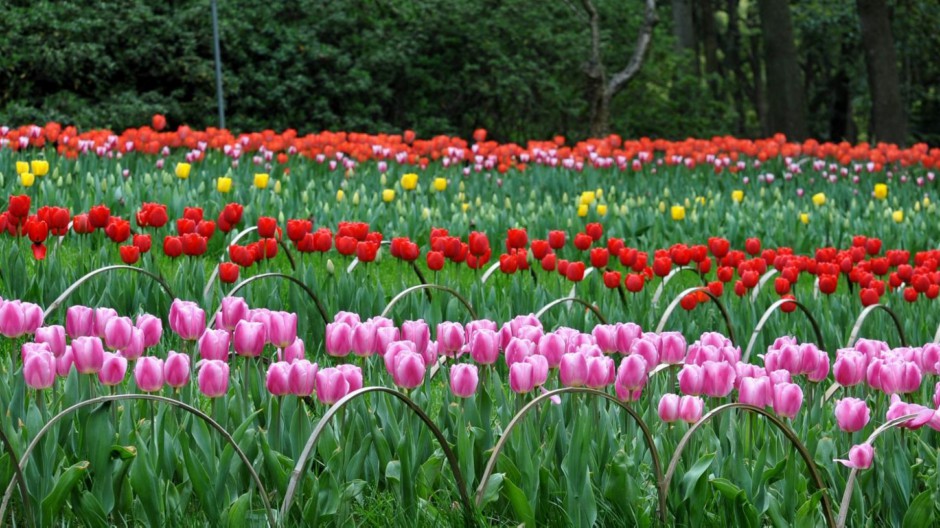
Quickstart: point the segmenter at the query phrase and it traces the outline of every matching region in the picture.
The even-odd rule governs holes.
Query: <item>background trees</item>
[[[794,138],[940,142],[940,33],[940,4],[931,0],[806,0],[677,0],[655,2],[655,25],[645,14],[650,0],[561,0],[541,3],[522,0],[355,0],[271,2],[228,0],[219,3],[227,122],[233,130],[275,128],[399,131],[410,127],[423,136],[444,133],[467,135],[480,126],[502,141],[562,135],[575,139],[606,130],[626,136],[680,137],[725,134],[762,137],[781,130]],[[153,113],[166,113],[172,125],[210,126],[216,123],[209,0],[118,0],[42,2],[11,0],[0,4],[0,122],[10,124],[56,120],[91,127],[121,128],[145,123]],[[610,90],[611,81],[638,56],[646,59],[630,81]],[[639,49],[646,26],[650,28],[648,50]]]

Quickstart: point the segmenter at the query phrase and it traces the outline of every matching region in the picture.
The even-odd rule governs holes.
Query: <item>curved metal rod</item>
[[[26,485],[25,478],[20,467],[20,461],[15,452],[11,443],[1,427],[0,428],[0,441],[2,441],[10,457],[11,463],[13,467],[14,479],[17,483],[20,493],[26,520],[27,520],[27,526],[33,526],[33,521],[29,507],[28,492]],[[2,521],[2,511],[0,511],[0,521]]]
[[[858,468],[852,468],[846,483],[846,487],[841,501],[839,515],[837,521],[837,528],[844,528],[849,508],[851,497],[858,471]],[[916,412],[908,415],[897,418],[882,425],[875,430],[868,438],[865,443],[872,444],[876,438],[889,429],[896,427],[909,420],[918,416]]]
[[[756,301],[760,291],[767,281],[779,272],[776,268],[772,268],[767,270],[764,274],[760,279],[758,283],[752,291],[751,296],[751,302]]]
[[[203,297],[207,296],[219,273],[219,267],[217,264],[213,269],[212,273],[206,283],[203,293]],[[277,243],[284,251],[289,261],[292,270],[296,270],[296,262],[289,250],[289,247],[284,243],[282,239],[277,239]],[[251,226],[238,233],[232,241],[228,243],[227,247],[234,245],[248,234],[257,230],[257,226]],[[220,263],[224,262],[227,254],[224,250],[219,259]]]
[[[24,469],[31,453],[37,446],[39,442],[52,427],[71,413],[79,409],[107,402],[131,400],[146,400],[171,405],[187,412],[202,420],[216,430],[233,449],[245,465],[261,496],[270,526],[275,526],[275,519],[268,499],[268,495],[260,478],[248,458],[235,441],[229,432],[213,419],[202,411],[181,401],[153,394],[123,394],[102,396],[76,403],[60,412],[49,420],[38,432],[32,440],[24,453],[19,465],[20,470]],[[0,524],[2,524],[7,505],[12,491],[12,481],[6,489],[0,509]]]
[[[486,283],[489,278],[500,266],[500,262],[498,260],[492,264],[484,273],[481,278],[481,283]]]
[[[685,290],[678,295],[670,304],[664,312],[656,329],[656,333],[662,332],[668,319],[684,297],[692,293],[703,292],[717,305],[726,323],[728,331],[728,336],[734,346],[737,344],[730,316],[727,310],[719,298],[716,296],[706,287],[697,286]]]
[[[588,309],[593,312],[596,317],[600,320],[602,324],[607,324],[607,320],[596,306],[582,299],[572,296],[554,300],[542,307],[534,316],[539,320],[543,314],[553,307],[566,302],[575,302],[584,306]]]
[[[401,392],[390,388],[378,386],[361,388],[348,394],[337,402],[325,413],[308,439],[292,473],[279,514],[279,520],[286,520],[301,475],[304,471],[308,460],[319,438],[335,414],[355,399],[372,392],[378,392],[392,395],[402,402],[421,419],[424,424],[431,430],[444,452],[453,473],[464,508],[465,520],[468,525],[474,524],[473,507],[466,490],[466,485],[460,470],[457,458],[443,434],[426,413],[413,401]]]
[[[938,326],[938,328],[934,338],[934,343],[940,343],[940,326]]]
[[[892,319],[898,331],[900,339],[901,347],[907,347],[907,342],[903,327],[896,313],[888,307],[879,303],[867,307],[861,312],[854,325],[848,341],[845,347],[849,348],[853,346],[858,338],[858,335],[864,322],[871,313],[876,309],[880,309],[888,313]]]
[[[147,276],[159,284],[171,299],[175,299],[176,297],[165,280],[162,277],[155,274],[142,268],[126,265],[112,265],[96,269],[88,273],[76,281],[70,286],[54,301],[48,306],[44,312],[44,318],[46,318],[55,310],[78,288],[84,283],[99,274],[110,271],[117,270],[130,270]]]
[[[817,489],[822,491],[821,499],[823,511],[827,526],[834,528],[836,525],[826,485],[813,460],[812,456],[793,430],[789,427],[779,418],[772,413],[762,408],[738,402],[733,402],[722,405],[705,414],[699,421],[692,425],[680,441],[672,458],[664,478],[664,490],[668,488],[682,454],[693,434],[704,425],[717,415],[729,410],[737,409],[758,414],[768,419],[770,423],[782,432],[797,450],[810,472],[813,481]]]
[[[298,279],[292,276],[280,273],[264,273],[246,279],[234,287],[226,296],[233,296],[240,290],[252,282],[269,277],[286,279],[296,284],[302,288],[314,302],[325,324],[329,322],[329,318],[325,309],[317,296],[310,287]],[[221,303],[219,307],[215,310],[207,326],[209,328],[213,328],[217,314],[221,308]]]
[[[478,508],[482,501],[486,486],[495,467],[499,454],[508,440],[512,431],[525,417],[531,409],[554,396],[570,393],[580,393],[609,400],[628,413],[641,429],[646,444],[651,454],[653,468],[655,475],[659,506],[659,516],[662,523],[666,523],[666,489],[663,485],[664,481],[661,464],[652,434],[647,425],[631,407],[608,393],[585,387],[565,387],[541,394],[523,407],[510,421],[497,442],[488,461],[475,495],[475,502]]]
[[[691,266],[682,266],[684,267],[675,268],[667,274],[659,284],[655,291],[651,302],[654,307],[657,306],[666,286],[675,276],[684,271],[694,272],[697,275],[701,276],[696,268]],[[704,285],[705,283],[704,278],[702,280]]]
[[[350,263],[347,268],[346,272],[351,273],[358,265],[360,261],[358,257],[354,257],[354,258]],[[380,242],[380,246],[385,245],[391,245],[391,240],[384,240]]]
[[[477,315],[469,301],[456,291],[449,287],[437,284],[430,283],[428,284],[421,284],[410,287],[397,294],[394,298],[393,297],[380,315],[385,318],[397,302],[412,292],[423,290],[437,290],[446,292],[457,298],[466,308],[473,320],[477,320]]]
[[[747,362],[759,334],[770,317],[775,312],[777,308],[785,304],[795,304],[808,318],[813,328],[816,338],[817,345],[825,349],[823,341],[823,337],[818,323],[809,310],[801,303],[793,299],[785,298],[787,299],[780,299],[772,304],[764,313],[753,331],[746,349],[740,361]]]

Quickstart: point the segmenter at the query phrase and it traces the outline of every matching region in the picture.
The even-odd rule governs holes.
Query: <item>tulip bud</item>
[[[163,372],[164,364],[163,360],[152,356],[147,356],[139,359],[135,366],[134,373],[135,381],[139,389],[145,392],[156,392],[162,389],[165,381]]]
[[[46,389],[52,387],[55,381],[56,371],[56,359],[52,352],[45,350],[30,353],[25,359],[23,369],[23,374],[25,382],[30,388],[38,390]]]
[[[473,396],[476,392],[479,380],[478,369],[476,365],[465,363],[461,363],[453,366],[450,371],[450,386],[454,395],[461,398],[468,398]]]
[[[206,329],[198,341],[198,347],[201,359],[228,360],[231,335],[227,330],[218,330]]]
[[[219,360],[203,360],[197,377],[199,388],[203,395],[210,398],[223,396],[227,392],[229,379],[229,366],[226,362]]]
[[[686,395],[680,398],[679,405],[679,418],[684,421],[691,424],[699,421],[702,416],[704,408],[704,401],[701,397]]]
[[[190,358],[187,354],[183,354],[170,351],[164,365],[164,378],[167,384],[175,388],[180,388],[189,383],[190,377]]]
[[[275,396],[283,396],[291,393],[288,380],[290,365],[285,362],[274,362],[270,364],[266,374],[265,385],[268,391]]]
[[[318,399],[323,403],[331,405],[343,398],[349,391],[349,385],[343,373],[338,368],[327,368],[319,370],[316,374],[316,391]]]
[[[127,359],[117,354],[105,352],[102,367],[98,374],[99,381],[104,385],[109,386],[113,386],[121,384],[124,380],[127,369]]]
[[[665,422],[668,423],[674,422],[679,419],[679,410],[680,396],[675,394],[664,394],[661,398],[658,407],[658,414],[660,419]]]

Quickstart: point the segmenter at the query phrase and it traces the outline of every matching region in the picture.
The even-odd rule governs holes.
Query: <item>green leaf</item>
[[[721,478],[715,478],[710,480],[710,484],[726,498],[733,501],[738,499],[739,496],[745,492],[740,488],[727,479]]]
[[[489,480],[488,480],[484,489],[483,499],[480,507],[482,507],[494,501],[498,498],[501,487],[504,480],[504,473],[494,473],[496,474],[491,474]]]
[[[228,527],[241,527],[248,526],[248,513],[250,508],[251,498],[250,492],[246,492],[233,501],[228,508],[225,514],[225,520]]]
[[[509,479],[503,479],[503,490],[504,494],[510,503],[518,519],[520,519],[527,528],[531,528],[536,526],[536,522],[534,513],[528,500],[523,491],[518,487]]]
[[[936,503],[934,499],[936,491],[928,489],[917,496],[912,502],[904,516],[902,528],[916,528],[928,526],[932,526],[935,519],[936,509]]]
[[[817,513],[819,504],[822,497],[823,490],[818,490],[796,511],[796,518],[794,526],[799,527],[805,527],[810,528],[818,525],[819,518]]]
[[[90,467],[89,461],[81,461],[69,467],[60,475],[56,479],[55,484],[52,490],[47,496],[43,498],[41,506],[42,518],[41,525],[50,525],[57,517],[60,514],[65,502],[72,490],[80,481]]]
[[[681,484],[683,491],[683,501],[689,500],[695,488],[695,486],[709,468],[714,460],[716,455],[713,452],[702,456],[683,477]]]
[[[107,519],[107,515],[104,510],[101,503],[93,493],[86,491],[82,493],[80,501],[80,509],[74,512],[81,518],[83,522],[90,526],[105,528],[110,525]]]

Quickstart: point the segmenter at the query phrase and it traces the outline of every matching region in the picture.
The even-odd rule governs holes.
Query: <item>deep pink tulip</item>
[[[799,411],[803,402],[803,393],[800,386],[792,383],[781,383],[774,386],[774,392],[773,407],[775,414],[792,419]]]
[[[159,391],[163,388],[165,380],[163,370],[164,364],[163,360],[152,356],[144,356],[137,361],[134,370],[135,381],[139,389],[145,392],[155,392]]]
[[[403,351],[396,354],[393,359],[393,369],[391,373],[395,384],[400,387],[410,389],[417,387],[423,382],[426,371],[426,365],[423,357],[419,354],[408,351]]]
[[[74,366],[72,347],[70,346],[66,346],[66,350],[64,354],[56,359],[56,372],[59,377],[67,377]]]
[[[806,374],[809,381],[818,383],[828,378],[830,370],[830,359],[828,354],[824,351],[820,351],[815,370]]]
[[[105,339],[105,334],[106,326],[109,320],[115,317],[118,317],[116,310],[106,307],[99,307],[94,310],[94,335],[102,339]]]
[[[121,384],[124,380],[127,369],[127,359],[117,354],[109,352],[105,352],[102,367],[98,374],[99,381],[104,385],[109,386],[113,386]]]
[[[234,350],[239,356],[248,357],[257,357],[261,355],[265,345],[265,329],[263,323],[259,322],[253,322],[242,320],[236,326],[233,337],[233,346]]]
[[[106,322],[104,333],[104,341],[106,346],[111,350],[123,350],[129,346],[133,337],[133,333],[134,325],[129,317],[112,317]]]
[[[356,313],[341,311],[334,315],[334,322],[340,322],[344,323],[351,328],[360,323],[361,321],[360,316]]]
[[[937,382],[935,386],[935,390],[933,398],[934,407],[938,409],[940,409],[940,382]]]
[[[661,334],[660,355],[659,362],[669,364],[682,364],[685,358],[687,348],[687,344],[683,335],[679,332],[665,332]]]
[[[680,398],[679,405],[679,418],[684,421],[691,424],[699,421],[703,415],[704,405],[704,400],[697,396],[685,395]]]
[[[469,340],[469,352],[473,360],[477,363],[483,365],[489,365],[495,363],[499,356],[499,334],[494,330],[486,328],[480,328],[473,331]]]
[[[17,338],[27,333],[27,327],[26,316],[18,301],[0,301],[0,334],[9,338]]]
[[[171,306],[169,314],[169,323],[171,330],[178,334],[183,340],[194,341],[201,337],[206,329],[206,313],[196,303],[188,301],[183,301],[179,299],[175,299]]]
[[[580,332],[576,332],[569,335],[566,341],[566,353],[574,353],[579,351],[582,347],[587,346],[596,347],[593,336]],[[600,355],[604,355],[603,354],[598,347],[597,349]]]
[[[104,347],[101,341],[98,337],[81,337],[73,339],[71,343],[72,357],[76,370],[82,374],[96,373],[101,369],[103,362]]]
[[[85,306],[76,305],[68,308],[66,314],[66,332],[70,338],[74,339],[78,337],[89,337],[95,335],[94,327],[95,313],[93,309]]]
[[[824,356],[828,359],[828,355],[819,349],[815,344],[809,343],[799,345],[801,363],[800,364],[799,373],[807,375],[813,375],[819,368],[819,364]]]
[[[702,366],[704,376],[702,389],[704,394],[710,397],[725,397],[732,391],[736,373],[734,368],[731,363],[723,362],[705,361]]]
[[[169,351],[168,356],[164,364],[164,378],[167,384],[174,388],[181,388],[189,383],[191,374],[190,369],[191,361],[189,355],[175,352],[176,351]]]
[[[231,334],[226,330],[220,330],[206,329],[198,341],[198,347],[200,358],[228,361]]]
[[[658,405],[658,415],[661,420],[667,423],[676,422],[679,418],[679,410],[680,396],[676,394],[667,394],[662,395]]]
[[[344,357],[348,355],[352,348],[352,328],[344,322],[334,322],[326,325],[325,340],[325,349],[328,355],[335,357]]]
[[[654,367],[659,364],[660,360],[659,350],[656,344],[652,339],[647,339],[645,335],[644,337],[633,341],[629,354],[643,357],[649,367]]]
[[[305,358],[305,342],[300,338],[296,338],[292,344],[283,349],[278,349],[278,357],[279,361],[284,361],[291,364],[297,361]]]
[[[144,341],[144,333],[136,327],[131,329],[131,339],[129,344],[121,350],[118,350],[118,354],[129,360],[136,360],[142,355],[145,350]]]
[[[415,344],[417,353],[423,354],[427,348],[430,341],[430,329],[423,319],[415,321],[406,321],[402,324],[401,331],[401,336],[402,340],[412,341]]]
[[[704,371],[701,366],[694,364],[686,364],[678,374],[679,386],[681,392],[686,395],[696,396],[703,393],[704,379]]]
[[[616,367],[612,358],[604,356],[598,357],[588,357],[586,361],[587,367],[587,376],[585,384],[590,388],[601,389],[614,382],[616,375]]]
[[[316,377],[318,370],[318,365],[305,359],[299,359],[290,364],[288,375],[288,385],[291,394],[301,397],[306,397],[311,395],[315,389]]]
[[[466,335],[466,341],[469,343],[474,333],[480,330],[488,330],[497,333],[498,331],[498,325],[493,321],[485,319],[470,321],[464,327]]]
[[[268,368],[265,381],[265,386],[270,393],[275,396],[284,396],[290,393],[289,381],[288,381],[290,366],[287,362],[272,362]]]
[[[297,336],[297,328],[298,322],[296,313],[280,311],[271,311],[266,329],[267,333],[267,341],[277,348],[284,348],[293,343]]]
[[[591,333],[594,338],[597,345],[604,353],[610,353],[617,352],[617,329],[615,325],[599,324],[593,328]]]
[[[338,368],[326,368],[318,370],[316,374],[316,391],[318,399],[324,404],[331,405],[343,398],[349,391],[349,385],[343,373]]]
[[[923,346],[921,353],[921,361],[924,371],[931,374],[936,375],[940,374],[940,344],[936,343],[931,343]]]
[[[454,395],[461,398],[468,398],[473,396],[476,392],[479,381],[478,368],[476,365],[465,363],[460,363],[453,366],[450,370],[450,388]]]
[[[510,366],[514,363],[522,361],[536,352],[536,345],[531,341],[522,338],[512,337],[505,349],[504,353],[507,366]]]
[[[617,350],[622,354],[626,354],[630,351],[633,341],[640,338],[643,333],[642,329],[640,326],[633,323],[618,323],[616,326],[616,334]]]
[[[449,357],[455,357],[464,344],[465,331],[460,323],[452,322],[443,322],[437,325],[436,331],[438,350],[439,354]]]
[[[361,389],[363,386],[363,376],[361,368],[357,366],[349,364],[340,364],[337,368],[342,372],[346,379],[349,386],[349,392]]]
[[[268,330],[270,326],[271,311],[264,308],[250,310],[246,321],[261,323],[264,329],[263,336],[264,334],[265,344],[269,344],[271,342],[270,337],[268,334]]]
[[[50,325],[52,326],[41,327],[36,330],[35,337],[35,341],[39,343],[46,343],[55,357],[59,357],[64,354],[66,345],[65,328],[60,325]]]
[[[547,359],[550,368],[556,368],[560,365],[561,359],[565,351],[565,338],[556,333],[547,333],[541,338],[537,346],[537,353]]]
[[[163,331],[162,320],[159,318],[150,314],[142,314],[137,317],[135,326],[143,333],[143,347],[150,348],[157,345],[161,340]]]
[[[782,383],[792,383],[792,377],[789,371],[781,369],[767,372],[767,376],[770,378],[772,385],[776,385]]]
[[[587,380],[587,359],[583,354],[575,353],[567,353],[562,356],[559,366],[559,372],[562,385],[569,387],[577,387],[584,386]]]
[[[543,329],[541,327],[533,326],[523,326],[519,328],[519,329],[515,337],[528,340],[536,344],[539,342],[544,333]]]
[[[40,350],[29,354],[25,359],[23,370],[24,379],[26,383],[30,388],[38,390],[46,389],[52,387],[55,381],[56,371],[56,359],[52,352],[45,350]]]
[[[401,340],[401,333],[399,328],[392,326],[394,327],[381,327],[376,330],[376,350],[379,355],[384,355],[389,344],[393,342]]]
[[[906,361],[901,364],[901,372],[898,389],[898,392],[903,393],[909,393],[918,391],[923,380],[922,369],[915,363],[910,361]]]
[[[509,378],[511,390],[517,393],[522,394],[530,392],[535,388],[533,376],[533,364],[524,361],[512,364],[509,369]]]
[[[220,397],[226,394],[228,388],[229,378],[229,366],[226,362],[218,360],[202,360],[197,379],[198,386],[203,395],[210,398]]]
[[[740,380],[738,400],[739,402],[748,404],[763,408],[773,404],[773,386],[769,377],[763,377],[745,377]]]
[[[234,331],[234,330],[239,321],[245,320],[248,316],[249,311],[249,307],[245,300],[239,297],[224,297],[221,302],[220,309],[216,317],[216,328]]]
[[[846,432],[853,432],[861,430],[867,425],[870,420],[870,411],[865,401],[855,398],[845,398],[838,401],[835,408],[835,414],[839,428]]]
[[[356,355],[362,357],[368,357],[374,354],[376,350],[376,337],[378,327],[373,323],[367,321],[356,326],[352,329],[350,341],[352,352]]]
[[[643,356],[636,354],[631,354],[624,357],[621,361],[619,368],[617,369],[615,382],[618,387],[628,391],[634,391],[644,388],[648,379],[649,364]]]
[[[544,385],[546,382],[548,377],[549,367],[547,360],[542,355],[535,354],[525,358],[524,362],[531,364],[533,368],[532,371],[532,384],[537,387]]]
[[[851,468],[863,470],[870,468],[873,462],[874,452],[872,445],[866,442],[866,443],[855,445],[849,450],[849,460],[839,459],[833,460]]]

